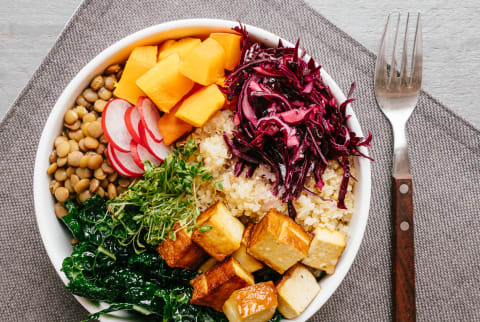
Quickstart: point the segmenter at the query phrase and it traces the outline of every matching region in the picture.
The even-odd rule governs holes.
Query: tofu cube
[[[288,269],[307,256],[311,239],[310,235],[306,232],[293,220],[289,217],[280,213],[275,210],[270,210],[254,228],[247,249],[248,254],[261,261],[282,275]]]
[[[239,264],[234,258],[231,257],[221,264],[216,265],[205,273],[198,276],[189,282],[193,288],[192,298],[190,302],[191,304],[208,306],[218,311],[222,312],[222,307],[225,302],[235,290],[254,284],[254,277]]]
[[[289,269],[276,286],[278,295],[278,311],[286,318],[291,319],[295,318],[301,314],[316,296],[321,289],[312,273],[304,266],[300,264],[298,264]]]
[[[209,254],[219,262],[223,261],[228,256],[235,252],[240,246],[244,230],[244,225],[235,217],[234,217],[221,201],[217,203],[202,213],[197,219],[197,225],[200,226],[208,225],[212,227],[211,229],[205,232],[201,232],[199,229],[195,229],[192,236],[193,241],[199,245]]]
[[[253,223],[249,223],[245,228],[240,247],[237,251],[234,252],[232,256],[248,271],[252,273],[259,270],[263,268],[263,264],[255,259],[255,258],[247,253],[247,249],[248,243],[250,239],[251,233],[254,227]]]
[[[223,304],[223,311],[230,322],[264,322],[270,320],[274,314],[278,304],[275,286],[272,281],[260,283],[234,291],[227,301]]]
[[[337,263],[346,245],[346,236],[344,233],[337,231],[333,231],[327,228],[317,227],[314,232],[314,237],[311,243],[307,257],[302,260],[302,263],[313,268],[322,270],[329,274],[333,274]]]
[[[210,269],[218,263],[213,257],[211,257],[206,261],[199,267],[197,271],[199,274],[203,274],[204,273]]]
[[[158,246],[157,250],[161,256],[166,262],[168,266],[173,267],[183,268],[191,270],[196,269],[208,256],[206,252],[192,241],[192,233],[188,232],[184,229],[178,230],[181,226],[177,223],[173,226],[172,231],[177,231],[175,240],[170,238],[165,240]]]

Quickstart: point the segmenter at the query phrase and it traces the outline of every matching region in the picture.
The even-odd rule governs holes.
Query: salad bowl
[[[227,31],[238,25],[238,22],[212,19],[187,19],[168,22],[149,27],[123,38],[103,51],[82,68],[63,91],[54,106],[47,120],[40,139],[35,162],[34,179],[34,195],[36,219],[46,251],[56,271],[66,285],[69,281],[61,271],[63,259],[71,254],[71,236],[68,230],[57,218],[54,213],[54,200],[48,189],[49,177],[45,171],[49,165],[49,154],[55,138],[61,132],[63,115],[94,76],[100,73],[109,65],[124,61],[135,47],[144,45],[157,44],[167,39],[175,39],[188,36],[200,36],[215,32]],[[290,321],[306,321],[321,308],[335,291],[342,281],[349,270],[355,258],[364,235],[369,212],[371,188],[371,174],[370,161],[364,157],[355,159],[358,183],[354,187],[355,203],[352,220],[349,224],[349,233],[345,250],[339,260],[334,274],[327,276],[320,280],[321,291],[303,313],[295,319]],[[292,43],[270,32],[254,26],[245,25],[251,38],[270,47],[276,46],[281,38],[284,46],[293,46]],[[330,75],[322,68],[321,73],[325,84],[329,86],[338,104],[345,101],[346,97]],[[348,104],[346,112],[350,117],[347,124],[358,136],[363,136],[360,125],[350,104]],[[76,297],[79,302],[88,311],[92,313],[104,308],[104,304],[97,304],[80,297]],[[102,317],[102,321],[133,321],[133,316],[128,314],[117,313]],[[368,155],[366,147],[358,147],[361,153]]]

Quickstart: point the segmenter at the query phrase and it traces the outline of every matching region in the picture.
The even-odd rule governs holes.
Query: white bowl
[[[53,207],[54,200],[48,189],[50,177],[45,173],[49,163],[49,155],[52,149],[55,137],[61,132],[63,116],[67,109],[73,105],[76,98],[89,83],[94,76],[101,73],[110,64],[123,61],[127,58],[132,49],[137,46],[159,43],[166,39],[177,38],[194,35],[205,35],[214,31],[227,31],[239,24],[233,21],[209,19],[189,19],[164,23],[144,29],[122,39],[101,52],[78,73],[64,90],[53,108],[46,123],[40,139],[36,157],[34,175],[34,197],[37,222],[45,248],[55,269],[64,283],[68,283],[66,276],[60,271],[63,259],[71,254],[71,236],[69,231],[55,216]],[[364,158],[356,160],[359,181],[355,186],[354,192],[356,200],[354,214],[350,224],[350,234],[347,240],[347,245],[338,263],[334,274],[324,278],[320,282],[321,290],[318,295],[303,313],[293,321],[305,321],[321,308],[343,280],[351,265],[356,255],[363,237],[368,218],[371,189],[371,174],[370,161]],[[272,33],[254,26],[246,25],[248,32],[252,38],[269,46],[276,46],[280,37]],[[338,103],[343,102],[346,98],[336,83],[322,67],[321,73],[325,83],[329,86]],[[363,135],[360,125],[352,109],[349,105],[346,112],[352,116],[348,121],[348,126],[360,136]],[[75,298],[90,312],[95,312],[107,306],[102,304],[98,305],[80,297]],[[129,319],[128,315],[114,314],[113,316],[103,317],[103,321],[117,321]],[[360,152],[368,154],[367,148],[361,147]],[[294,46],[289,42],[282,39],[285,45]]]

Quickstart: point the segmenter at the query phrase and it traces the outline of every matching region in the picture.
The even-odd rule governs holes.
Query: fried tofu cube
[[[244,229],[244,225],[235,217],[229,211],[222,202],[218,202],[206,210],[197,218],[197,226],[211,226],[211,229],[205,232],[201,232],[199,229],[195,229],[192,236],[193,241],[199,245],[209,254],[218,261],[222,261],[228,256],[235,252],[240,246]]]
[[[300,264],[297,264],[289,269],[279,282],[276,287],[278,295],[278,310],[285,318],[292,319],[300,315],[317,295],[320,291],[320,287],[312,273],[304,266]]]
[[[252,230],[253,230],[254,226],[251,222],[245,228],[240,247],[237,251],[234,252],[232,256],[248,271],[252,273],[259,270],[263,268],[263,264],[255,259],[255,258],[247,253],[247,249],[248,243],[250,239]]]
[[[261,261],[282,275],[288,269],[307,256],[311,239],[310,235],[306,232],[291,218],[272,209],[262,219],[255,227],[249,242],[247,249],[248,254]]]
[[[278,304],[276,290],[272,281],[260,283],[234,291],[227,301],[223,304],[223,311],[230,322],[264,322],[270,320],[274,314]]]
[[[181,224],[177,223],[173,226],[172,231],[176,231],[176,236],[175,240],[169,238],[165,240],[158,246],[157,250],[168,266],[173,267],[183,268],[191,270],[196,269],[205,259],[208,256],[204,250],[192,241],[192,233],[185,230],[187,229],[179,229]]]
[[[346,246],[346,236],[344,233],[337,231],[333,231],[327,228],[317,227],[314,232],[314,237],[311,243],[307,257],[302,260],[302,263],[313,268],[322,270],[329,274],[333,274],[338,260]]]
[[[221,264],[216,265],[205,273],[198,276],[189,282],[193,288],[192,298],[190,302],[191,304],[207,306],[221,312],[223,304],[235,290],[254,284],[254,277],[240,265],[234,258],[231,257]]]
[[[218,263],[213,257],[211,257],[206,261],[199,267],[197,271],[199,274],[203,274],[204,273],[210,269]]]

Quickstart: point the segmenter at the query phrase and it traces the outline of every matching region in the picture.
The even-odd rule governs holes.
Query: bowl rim
[[[218,19],[201,18],[176,20],[154,25],[131,34],[117,41],[98,54],[81,69],[63,90],[50,113],[41,134],[36,154],[33,185],[35,212],[38,228],[46,251],[50,260],[61,280],[66,285],[68,281],[66,277],[60,270],[64,255],[60,258],[58,240],[63,237],[50,234],[53,230],[58,233],[65,229],[55,215],[53,210],[54,200],[45,184],[49,179],[45,171],[48,158],[52,148],[53,138],[57,136],[59,132],[54,130],[62,126],[57,124],[65,111],[73,104],[74,98],[84,89],[81,85],[101,66],[106,67],[105,62],[115,54],[148,37],[174,30],[185,28],[207,28],[228,29],[238,26],[238,22]],[[334,274],[328,276],[320,281],[322,289],[301,315],[294,319],[285,321],[306,321],[322,307],[339,286],[348,272],[357,254],[364,235],[368,219],[371,195],[371,168],[370,161],[365,158],[357,158],[356,163],[360,181],[355,185],[355,207],[353,217],[349,225],[355,222],[353,232],[348,236],[347,245],[338,263]],[[273,33],[258,27],[243,23],[250,35],[263,42],[278,43],[279,38],[287,46],[294,46],[291,42]],[[347,100],[337,84],[322,67],[321,72],[322,79],[329,87],[338,103]],[[350,103],[347,107],[347,114],[351,115],[348,121],[348,126],[360,136],[364,136],[359,123]],[[83,298],[74,295],[80,304],[91,314],[102,308]],[[116,315],[101,317],[101,321],[119,321],[124,319]],[[368,149],[364,147],[359,147],[360,152],[368,156]],[[363,197],[358,201],[358,193]]]

